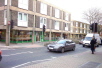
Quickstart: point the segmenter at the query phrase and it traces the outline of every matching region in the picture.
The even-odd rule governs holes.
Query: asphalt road
[[[55,52],[49,52],[46,47],[37,48],[33,48],[21,49],[14,49],[2,50],[2,54],[3,58],[1,62],[0,63],[0,68],[19,68],[25,66],[39,63],[49,61],[56,58],[63,56],[70,55],[74,55],[75,54],[84,52],[90,50],[90,48],[86,47],[82,47],[82,45],[76,45],[76,47],[75,51],[67,51],[63,53]]]

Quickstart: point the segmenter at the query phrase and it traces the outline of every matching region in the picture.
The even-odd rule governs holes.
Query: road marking
[[[14,54],[6,55],[1,55],[4,56],[10,56],[22,54],[29,53],[34,53],[30,51],[26,51],[28,52],[23,52]]]
[[[43,60],[38,60],[25,63],[12,67],[13,68],[18,68],[27,64],[36,62],[43,61],[49,61],[53,59],[45,59]]]

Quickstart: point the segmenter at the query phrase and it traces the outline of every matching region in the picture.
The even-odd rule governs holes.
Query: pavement
[[[98,47],[97,49],[96,47],[96,50],[94,54],[93,53],[92,55],[90,50],[77,54],[64,56],[57,58],[55,58],[51,60],[40,63],[34,64],[27,66],[21,68],[102,68],[102,47]]]
[[[9,46],[6,46],[6,43],[2,42],[0,42],[0,48],[1,50],[6,49],[11,49],[24,48],[33,48],[44,47],[44,44],[46,43],[41,42],[37,42],[33,44],[31,43],[16,43],[18,44],[14,43],[15,44],[11,43],[10,44]]]
[[[94,55],[93,53],[92,55],[90,50],[80,53],[72,55],[68,55],[57,58],[54,58],[50,60],[43,62],[35,64],[32,64],[28,66],[29,65],[25,65],[25,66],[21,68],[102,68],[102,47],[97,47],[99,48],[96,48]],[[24,43],[14,44],[10,44],[10,46],[6,46],[5,43],[1,43],[0,41],[0,48],[2,49],[6,49],[21,48],[34,48],[38,47],[36,48],[40,47],[44,47],[43,43],[44,44],[45,43],[38,42],[33,44],[31,43]]]

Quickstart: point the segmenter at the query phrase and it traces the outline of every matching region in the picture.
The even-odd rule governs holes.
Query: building
[[[81,22],[80,21],[72,20],[71,23],[71,33],[70,38],[76,39],[80,39],[84,38],[84,36],[88,33],[90,33],[89,24]]]
[[[37,41],[53,41],[57,40],[61,37],[68,38],[70,38],[70,29],[71,17],[71,13],[68,12],[62,9],[57,7],[42,0],[10,0],[10,22],[7,22],[7,0],[0,0],[0,29],[1,41],[3,41],[7,40],[6,35],[7,25],[10,26],[11,26],[11,22],[13,23],[13,27],[14,28],[10,29],[10,42],[15,43],[34,42]],[[46,26],[46,30],[44,34],[42,32],[42,28],[44,24]]]

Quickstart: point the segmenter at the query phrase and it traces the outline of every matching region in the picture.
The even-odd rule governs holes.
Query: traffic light
[[[97,28],[98,23],[93,23],[91,24],[90,25],[90,30],[92,30],[92,32],[97,32],[98,31]]]
[[[11,29],[13,29],[14,23],[12,19],[11,22]]]
[[[90,28],[89,26],[90,30],[93,30],[93,24],[90,24]]]
[[[43,32],[44,34],[46,27],[45,29],[45,25],[43,25]]]

